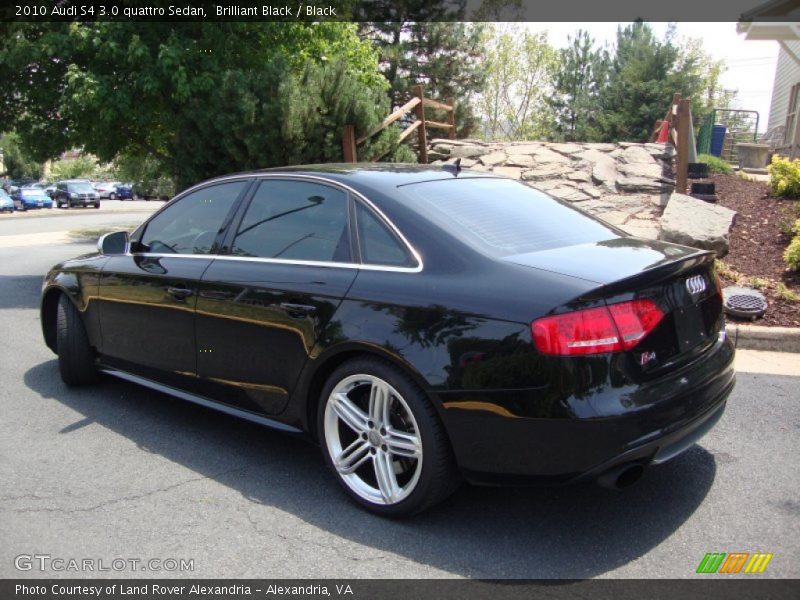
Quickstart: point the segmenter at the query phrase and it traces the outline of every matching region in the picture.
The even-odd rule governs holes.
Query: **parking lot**
[[[800,411],[800,360],[798,356],[740,352],[738,383],[720,423],[700,443],[673,461],[648,471],[640,483],[619,493],[591,485],[544,489],[462,488],[444,504],[411,520],[393,521],[377,518],[352,505],[326,471],[317,448],[303,441],[114,379],[88,389],[69,389],[60,381],[55,357],[42,343],[37,298],[43,274],[53,263],[93,249],[92,243],[70,241],[65,232],[82,228],[119,226],[139,222],[162,203],[104,201],[101,210],[50,210],[0,217],[0,476],[0,577],[93,576],[89,573],[16,569],[15,556],[38,554],[77,559],[193,559],[192,572],[121,569],[102,576],[285,577],[470,577],[477,578],[692,577],[706,552],[766,552],[775,554],[763,577],[800,577],[800,464]]]
[[[0,213],[0,222],[10,219],[25,219],[27,218],[65,216],[79,217],[82,215],[86,217],[97,210],[92,207],[82,208],[77,207],[68,209],[64,208],[61,209],[55,208],[46,208],[24,211],[19,211]],[[144,200],[102,200],[99,212],[104,213],[110,212],[117,213],[123,212],[127,213],[134,212],[140,212],[149,213],[161,206],[165,202],[157,200],[152,200],[148,201]]]

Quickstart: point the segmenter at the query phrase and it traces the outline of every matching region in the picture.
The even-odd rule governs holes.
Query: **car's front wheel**
[[[406,375],[388,363],[377,359],[365,358],[346,362],[332,374],[323,389],[318,424],[323,452],[326,462],[348,494],[368,510],[384,516],[407,516],[421,511],[441,501],[453,492],[461,481],[445,431],[433,406],[423,391]]]
[[[97,380],[97,372],[94,362],[94,351],[90,345],[84,325],[77,309],[67,296],[62,295],[58,303],[56,324],[57,330],[57,349],[59,369],[62,380],[68,385],[72,386],[87,385]]]

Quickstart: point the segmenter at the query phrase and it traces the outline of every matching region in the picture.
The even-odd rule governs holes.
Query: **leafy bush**
[[[722,260],[716,259],[714,263],[714,267],[717,274],[720,278],[736,283],[742,279],[742,275],[735,270]]]
[[[800,235],[796,235],[785,250],[783,257],[785,262],[789,268],[795,271],[800,271]]]
[[[800,302],[800,296],[791,290],[784,284],[779,282],[777,285],[777,294],[779,298],[785,301],[790,302]]]
[[[770,187],[773,193],[779,196],[789,198],[800,198],[800,159],[791,160],[774,155],[768,168],[770,175]]]
[[[707,164],[708,166],[709,172],[713,173],[730,174],[734,171],[728,162],[716,156],[708,154],[700,154],[697,158],[698,162]]]
[[[794,201],[796,202],[791,202],[779,209],[780,217],[779,216],[778,227],[782,234],[790,237],[795,233],[794,229],[797,221],[800,220],[800,201]]]

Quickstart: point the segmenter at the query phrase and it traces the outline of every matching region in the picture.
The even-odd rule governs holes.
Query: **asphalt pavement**
[[[91,243],[14,244],[0,247],[0,577],[212,577],[575,578],[600,577],[627,578],[692,577],[707,552],[768,552],[774,555],[763,575],[729,575],[725,577],[800,577],[800,356],[740,352],[738,383],[720,422],[700,443],[669,463],[650,469],[638,484],[618,493],[591,484],[547,489],[462,488],[444,504],[411,520],[393,521],[372,516],[351,504],[325,469],[318,449],[306,442],[111,378],[89,389],[68,389],[59,379],[56,360],[41,339],[37,300],[43,274],[55,262],[94,249]],[[122,558],[125,567],[101,573],[54,570],[51,559],[91,559],[95,569]],[[75,216],[15,220],[20,230],[10,233],[0,221],[0,236],[35,232],[39,221],[67,218],[71,230]],[[168,559],[193,561],[192,570],[163,570]],[[115,215],[124,223],[146,218],[143,213]],[[48,555],[38,563],[18,556]]]

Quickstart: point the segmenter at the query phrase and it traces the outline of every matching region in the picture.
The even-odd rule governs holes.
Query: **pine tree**
[[[554,94],[547,100],[554,112],[556,121],[554,137],[567,141],[591,141],[597,137],[597,110],[600,91],[603,85],[607,67],[607,53],[600,49],[596,49],[594,39],[585,31],[579,29],[574,36],[569,36],[570,46],[559,51],[559,62],[554,78]]]
[[[485,56],[484,43],[484,25],[455,22],[412,21],[395,21],[391,22],[371,22],[362,24],[362,36],[372,41],[379,51],[381,68],[390,85],[388,93],[393,107],[398,107],[410,99],[413,86],[419,84],[423,85],[426,96],[444,102],[451,97],[456,100],[456,120],[459,138],[468,136],[475,127],[476,119],[474,115],[473,96],[481,91],[485,78],[483,60]],[[434,120],[442,120],[444,116],[432,111],[431,116]],[[455,10],[452,15],[462,14]]]
[[[663,42],[659,41],[648,24],[638,21],[624,28],[618,28],[616,50],[608,71],[608,81],[601,91],[598,118],[601,139],[605,141],[647,141],[657,119],[662,118],[668,107],[674,91],[669,85],[669,78],[678,57],[678,50],[668,39]]]

